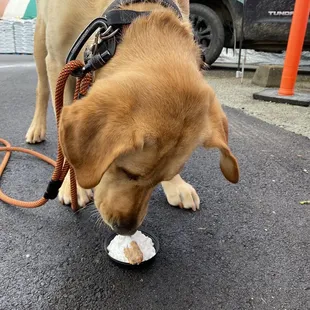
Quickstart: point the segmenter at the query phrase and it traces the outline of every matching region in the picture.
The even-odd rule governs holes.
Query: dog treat
[[[140,249],[138,245],[135,241],[131,241],[131,242],[128,247],[124,249],[124,253],[130,264],[134,265],[135,264],[140,264],[143,260],[143,254]]]
[[[134,235],[130,236],[126,236],[118,235],[113,238],[107,248],[109,256],[121,262],[133,264],[133,260],[131,260],[133,253],[138,253],[137,248],[142,254],[142,261],[146,261],[152,258],[156,253],[153,242],[151,238],[145,235],[141,231],[137,231]],[[130,258],[127,257],[129,252]],[[124,253],[127,252],[127,255]]]

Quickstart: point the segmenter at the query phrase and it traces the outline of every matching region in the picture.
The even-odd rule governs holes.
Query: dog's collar
[[[139,0],[114,0],[108,7],[105,12],[103,16],[108,14],[113,10],[118,10],[122,7],[127,6],[132,4],[143,3],[157,3],[163,6],[163,7],[172,9],[177,15],[180,18],[182,18],[182,14],[180,10],[173,0],[145,0],[147,1]],[[131,24],[132,20],[130,22],[130,16],[127,24]],[[124,13],[124,20],[126,23],[126,17]]]
[[[82,48],[90,37],[97,31],[94,44],[85,50],[84,57],[85,66],[72,74],[76,77],[81,77],[89,72],[94,71],[104,66],[115,54],[118,42],[121,36],[123,26],[129,25],[137,18],[141,16],[145,16],[150,14],[150,11],[142,12],[130,10],[122,10],[121,7],[136,3],[157,3],[163,6],[163,7],[172,9],[181,20],[182,14],[177,5],[171,0],[114,0],[103,14],[102,17],[97,18],[90,23],[79,36],[73,45],[66,59],[66,63],[76,59]]]

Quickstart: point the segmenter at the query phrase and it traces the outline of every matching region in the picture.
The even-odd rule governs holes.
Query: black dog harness
[[[120,9],[121,6],[125,6],[130,4],[146,2],[142,0],[117,0],[112,2],[102,16],[93,20],[82,32],[73,45],[66,59],[66,63],[76,59],[82,48],[90,37],[97,31],[94,44],[85,50],[84,55],[84,60],[85,66],[81,69],[71,74],[76,77],[82,77],[89,72],[94,71],[104,66],[114,55],[116,51],[117,45],[120,40],[123,26],[131,24],[135,19],[141,16],[146,16],[150,14],[150,11],[141,12],[130,10],[124,10]],[[181,20],[182,18],[182,14],[177,5],[171,0],[149,0],[148,3],[158,3],[164,7],[172,9]]]

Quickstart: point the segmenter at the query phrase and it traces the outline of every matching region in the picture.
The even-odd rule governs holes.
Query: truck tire
[[[194,3],[190,5],[190,20],[192,24],[196,39],[200,46],[202,50],[202,55],[203,61],[209,65],[215,62],[221,53],[224,46],[224,41],[225,37],[224,28],[221,20],[217,14],[210,7],[200,4]]]

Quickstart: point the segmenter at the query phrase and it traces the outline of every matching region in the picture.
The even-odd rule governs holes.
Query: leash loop
[[[64,89],[68,78],[75,70],[79,70],[85,66],[81,61],[73,60],[66,64],[60,73],[57,80],[55,96],[55,104],[57,128],[58,136],[57,157],[56,161],[42,154],[32,150],[19,147],[12,147],[10,143],[0,137],[0,143],[4,145],[4,147],[0,147],[0,152],[5,152],[5,155],[0,165],[0,178],[1,178],[10,158],[12,152],[23,152],[34,156],[54,166],[54,170],[43,197],[35,201],[27,202],[15,199],[8,196],[0,189],[0,200],[1,200],[8,204],[24,208],[36,208],[45,204],[48,200],[56,198],[59,190],[67,173],[70,169],[71,197],[71,207],[73,211],[78,211],[78,204],[76,182],[75,174],[73,169],[65,159],[61,147],[59,140],[59,122],[63,104]],[[74,101],[79,99],[80,95],[85,96],[92,82],[92,74],[88,73],[81,78],[78,78],[74,95]]]

